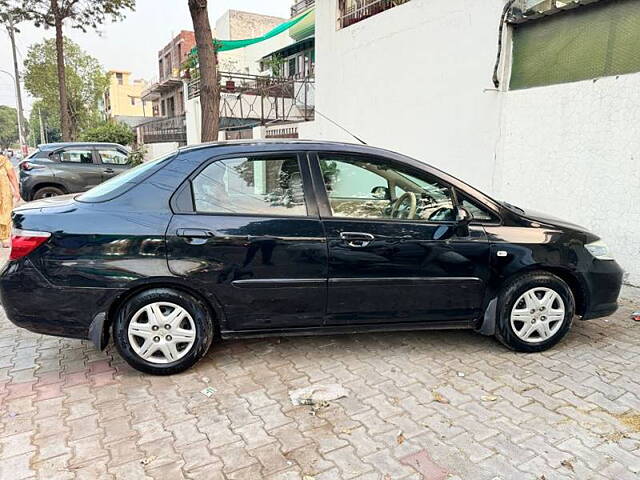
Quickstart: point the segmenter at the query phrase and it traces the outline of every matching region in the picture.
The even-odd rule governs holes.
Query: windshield
[[[107,200],[112,198],[144,180],[147,176],[155,171],[155,167],[173,158],[177,154],[173,151],[170,155],[146,162],[124,172],[78,196],[77,200],[83,202],[98,202]]]

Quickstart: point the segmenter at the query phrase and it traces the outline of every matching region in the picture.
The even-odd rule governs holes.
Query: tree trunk
[[[217,55],[213,42],[212,32],[207,11],[207,0],[188,0],[191,15],[197,44],[200,75],[200,99],[202,114],[201,142],[217,141],[219,128],[220,90],[218,74]]]
[[[57,70],[59,93],[59,99],[61,134],[63,141],[73,141],[73,136],[69,111],[66,83],[62,23],[62,19],[59,13],[58,0],[51,0],[51,4],[55,19],[56,44],[57,64]]]

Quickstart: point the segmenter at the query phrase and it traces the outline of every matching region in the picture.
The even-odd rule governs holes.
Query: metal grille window
[[[408,2],[409,0],[339,0],[338,5],[339,10],[338,25],[339,29],[347,27],[353,24],[392,8]]]
[[[549,17],[514,25],[513,44],[513,59],[510,85],[511,89],[519,89],[571,82],[640,71],[640,2],[633,0],[610,0],[558,13]]]

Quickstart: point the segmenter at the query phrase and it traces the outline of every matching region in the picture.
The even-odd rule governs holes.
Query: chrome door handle
[[[362,248],[367,246],[375,239],[374,235],[368,233],[358,232],[340,232],[340,238],[349,246],[355,248]]]
[[[202,245],[206,244],[208,239],[215,236],[213,232],[209,230],[205,229],[189,228],[181,228],[176,231],[176,236],[183,238],[186,243],[193,245]]]

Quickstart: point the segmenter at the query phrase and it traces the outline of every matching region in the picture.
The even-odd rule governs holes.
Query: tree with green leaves
[[[59,126],[55,123],[59,113],[57,104],[53,105],[53,110],[49,111],[47,106],[40,100],[36,100],[32,105],[29,121],[29,129],[31,132],[31,136],[35,145],[46,143],[53,143],[61,141],[61,136]]]
[[[132,129],[127,124],[109,120],[83,131],[81,138],[82,141],[93,142],[97,142],[116,143],[122,145],[131,145],[135,140],[135,135]]]
[[[59,127],[64,141],[75,140],[82,129],[86,128],[99,120],[99,107],[104,92],[108,85],[108,80],[98,60],[84,52],[78,45],[69,39],[64,38],[66,71],[65,96],[67,123],[65,127],[58,104],[59,98],[57,62],[57,43],[55,39],[48,39],[31,46],[26,55],[24,64],[25,68],[24,80],[26,88],[32,96],[41,99],[41,107],[50,114],[50,125]],[[65,138],[64,128],[69,129]]]
[[[16,143],[19,139],[17,121],[17,113],[16,108],[2,105],[0,108],[0,150],[8,147]]]
[[[108,20],[117,21],[122,19],[125,11],[135,9],[135,0],[0,0],[0,11],[10,12],[16,18],[29,20],[34,22],[36,26],[55,29],[55,40],[57,84],[59,99],[59,115],[63,140],[70,141],[74,138],[72,119],[73,111],[68,99],[67,81],[65,64],[68,58],[63,37],[63,26],[80,29],[83,33],[91,29],[96,30]]]

